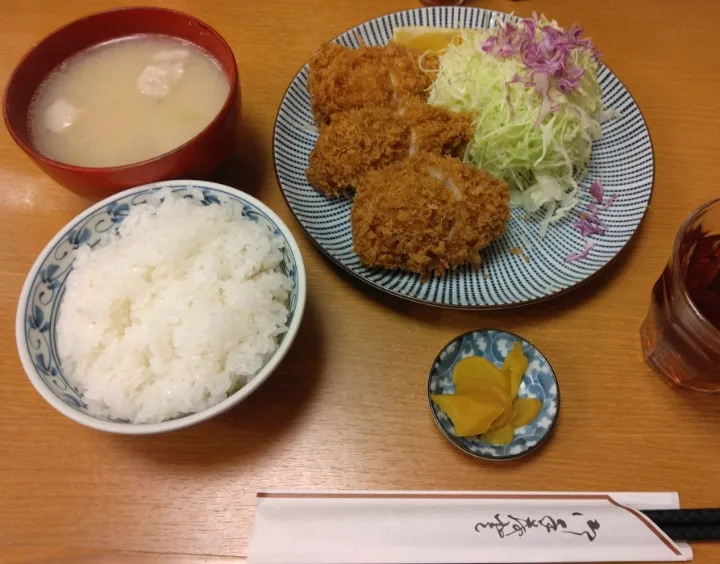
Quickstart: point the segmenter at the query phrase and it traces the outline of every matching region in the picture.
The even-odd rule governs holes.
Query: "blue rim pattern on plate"
[[[161,183],[116,199],[79,219],[66,234],[57,241],[44,257],[30,288],[24,312],[24,330],[27,352],[38,375],[52,392],[65,403],[93,418],[123,423],[128,421],[99,416],[89,411],[80,393],[69,384],[63,375],[60,361],[56,346],[56,322],[61,301],[65,291],[65,282],[72,269],[74,250],[84,243],[95,247],[105,234],[117,228],[127,216],[131,207],[145,203],[157,191],[169,188],[173,193],[197,200],[204,205],[215,204],[226,205],[231,202],[242,207],[242,215],[263,225],[284,240],[283,257],[280,268],[293,282],[288,307],[289,312],[286,324],[290,326],[298,304],[298,275],[296,262],[290,245],[284,235],[264,212],[240,194],[192,183],[179,181]],[[283,341],[285,333],[279,339],[278,345]]]
[[[514,210],[506,236],[483,252],[483,264],[479,269],[463,268],[426,281],[414,274],[363,267],[353,249],[350,219],[351,202],[346,199],[329,199],[314,190],[306,181],[305,170],[318,133],[306,126],[314,124],[307,87],[308,66],[306,64],[293,79],[282,100],[276,120],[273,143],[275,172],[282,193],[293,215],[313,243],[329,258],[346,271],[381,290],[402,298],[443,307],[481,309],[510,307],[545,300],[568,291],[591,278],[616,257],[635,233],[646,212],[654,182],[654,160],[651,140],[643,117],[633,98],[617,77],[602,64],[599,74],[605,106],[620,110],[622,117],[603,124],[603,140],[594,144],[587,177],[583,182],[584,200],[570,215],[552,226],[541,244],[539,236],[539,218],[526,223],[520,210]],[[360,24],[332,41],[350,47],[359,48],[358,35],[369,45],[385,44],[391,37],[393,28],[398,26],[491,27],[512,17],[507,14],[471,7],[431,7],[397,12]],[[590,199],[587,189],[595,179],[604,184],[607,196],[618,194],[615,204],[600,215],[608,228],[606,235],[593,238],[597,244],[586,260],[566,264],[565,257],[584,249],[585,241],[572,226]],[[513,248],[522,248],[530,261],[509,252]]]
[[[428,399],[435,422],[447,439],[464,452],[476,457],[489,460],[508,460],[524,456],[534,451],[547,439],[554,427],[560,407],[560,395],[558,383],[552,367],[540,351],[524,339],[509,332],[490,329],[478,329],[458,336],[445,346],[434,361],[428,380]],[[506,446],[492,445],[483,442],[478,438],[455,437],[452,423],[445,413],[429,398],[431,394],[455,394],[452,371],[456,363],[463,358],[474,355],[483,357],[500,367],[514,344],[519,339],[529,363],[520,387],[518,397],[536,397],[542,400],[543,406],[535,420],[528,425],[517,429],[512,443]]]

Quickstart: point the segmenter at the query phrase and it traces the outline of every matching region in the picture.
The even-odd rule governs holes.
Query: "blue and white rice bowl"
[[[31,268],[21,292],[16,319],[16,340],[22,364],[31,382],[43,398],[64,415],[79,423],[102,431],[125,434],[153,434],[184,428],[211,418],[232,408],[249,396],[266,380],[284,358],[297,334],[304,311],[306,296],[306,275],[302,256],[292,233],[274,212],[257,199],[234,189],[210,182],[177,180],[161,182],[130,189],[109,197],[80,214],[65,226],[43,250]],[[175,195],[193,199],[205,205],[212,204],[241,206],[242,215],[263,226],[281,238],[283,245],[280,269],[291,281],[288,303],[287,331],[278,338],[278,347],[252,379],[225,399],[201,411],[157,423],[137,424],[94,414],[89,408],[81,393],[70,384],[63,373],[57,346],[57,323],[68,276],[73,269],[74,251],[82,244],[94,246],[121,224],[131,208],[144,204],[160,190],[169,190]]]

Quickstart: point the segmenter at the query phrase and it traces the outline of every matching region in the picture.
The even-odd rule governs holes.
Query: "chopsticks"
[[[720,541],[720,508],[707,508],[702,509],[662,510],[641,510],[642,513],[652,521],[667,535],[674,541],[696,542],[701,541]]]

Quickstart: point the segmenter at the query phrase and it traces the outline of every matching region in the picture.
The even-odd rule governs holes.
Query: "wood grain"
[[[720,452],[720,412],[717,398],[681,393],[667,386],[642,363],[637,332],[645,314],[651,288],[667,260],[674,235],[685,214],[718,194],[716,176],[720,139],[717,99],[720,77],[712,65],[720,58],[716,32],[720,3],[712,0],[609,0],[582,3],[575,0],[483,1],[480,6],[527,15],[537,9],[567,25],[579,21],[603,51],[605,61],[631,90],[649,124],[657,161],[655,191],[645,223],[621,257],[600,277],[576,291],[548,303],[503,312],[483,313],[446,311],[399,301],[366,287],[337,270],[318,253],[296,225],[282,199],[272,171],[271,136],[277,106],[291,78],[317,46],[355,24],[390,11],[418,6],[410,0],[240,0],[145,1],[193,13],[221,31],[236,53],[244,100],[242,144],[218,179],[260,197],[286,221],[299,240],[309,273],[309,302],[301,333],[282,367],[255,395],[235,410],[208,423],[165,436],[131,438],[97,433],[63,418],[36,394],[21,368],[15,349],[14,321],[17,298],[27,270],[50,237],[89,204],[54,184],[14,145],[4,128],[0,133],[0,495],[0,562],[103,562],[108,553],[121,562],[152,562],[117,551],[179,555],[244,556],[249,541],[255,492],[262,488],[382,489],[667,490],[679,491],[684,506],[720,506],[720,483],[715,479]],[[456,334],[478,327],[504,328],[527,337],[543,351],[557,371],[564,403],[553,439],[533,457],[506,464],[484,464],[460,453],[438,432],[429,414],[425,389],[428,370],[439,349]],[[46,33],[79,15],[132,2],[125,0],[81,0],[18,2],[1,0],[0,73],[3,83],[20,56]],[[697,546],[697,563],[720,562],[720,545]]]
[[[241,564],[246,562],[245,557],[225,557],[202,555],[190,555],[145,553],[122,551],[112,551],[76,548],[40,547],[22,546],[10,546],[5,548],[0,548],[0,554],[3,564],[143,564]]]

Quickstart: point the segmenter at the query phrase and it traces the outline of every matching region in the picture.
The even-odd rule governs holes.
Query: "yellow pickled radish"
[[[521,427],[530,423],[537,417],[543,405],[541,400],[537,398],[516,398],[513,402],[513,409],[515,413],[512,423],[515,428]]]
[[[514,417],[512,406],[512,401],[507,393],[496,385],[486,381],[477,381],[473,387],[473,393],[478,393],[494,401],[503,408],[503,413],[490,425],[489,431],[503,426],[512,421]]]
[[[538,415],[542,407],[542,401],[537,398],[517,398],[519,388],[528,365],[528,358],[524,355],[520,341],[516,341],[500,369],[487,359],[479,356],[466,357],[457,362],[453,370],[453,379],[456,390],[455,395],[432,395],[432,400],[446,413],[453,423],[456,435],[461,437],[478,436],[484,442],[495,445],[508,445],[513,441],[515,429],[531,423]]]
[[[494,445],[507,445],[511,443],[514,437],[515,428],[511,422],[503,426],[485,433],[480,437],[483,442]]]
[[[490,426],[503,412],[503,408],[492,400],[477,394],[464,394],[442,395],[433,394],[431,398],[449,418],[452,422],[456,436],[461,437],[477,436],[487,432]]]
[[[453,381],[458,392],[471,392],[478,383],[483,381],[491,383],[498,387],[506,393],[509,393],[509,380],[491,361],[479,356],[469,356],[458,361],[453,370]]]
[[[528,359],[524,354],[520,342],[516,341],[512,349],[503,363],[502,372],[508,383],[511,400],[514,400],[517,396],[521,382],[528,365]]]

